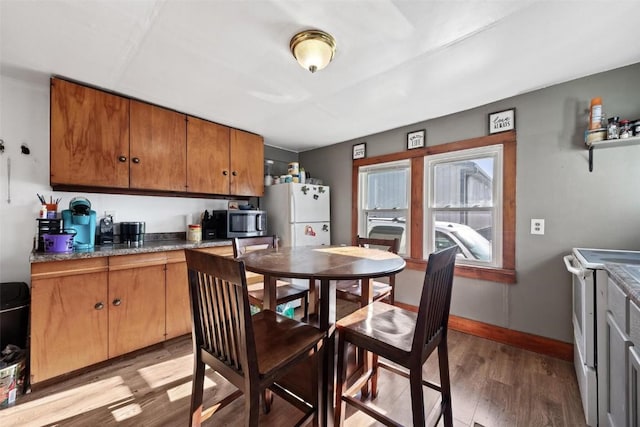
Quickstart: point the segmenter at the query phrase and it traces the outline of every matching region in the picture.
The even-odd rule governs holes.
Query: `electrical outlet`
[[[116,211],[111,211],[107,210],[109,211],[105,211],[105,217],[107,216],[111,216],[113,224],[114,223],[116,222]]]
[[[544,232],[545,224],[545,220],[543,219],[531,219],[531,234],[533,234],[544,235],[545,231]]]

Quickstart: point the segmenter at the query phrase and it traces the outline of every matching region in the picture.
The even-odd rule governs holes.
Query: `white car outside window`
[[[436,250],[440,250],[454,245],[458,245],[458,257],[461,258],[482,261],[491,261],[492,250],[490,242],[479,233],[470,227],[463,224],[439,221],[435,221],[435,236]],[[399,238],[402,246],[404,244],[406,224],[405,218],[395,218],[384,221],[378,218],[378,221],[370,221],[368,237],[373,238],[384,238],[388,239]]]

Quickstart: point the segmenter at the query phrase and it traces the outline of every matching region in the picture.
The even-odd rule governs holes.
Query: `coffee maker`
[[[63,224],[65,229],[74,229],[76,232],[73,243],[74,250],[85,250],[94,248],[96,225],[96,212],[91,209],[91,204],[89,200],[83,197],[74,197],[69,204],[69,209],[62,211]]]
[[[112,216],[107,215],[99,221],[99,244],[103,245],[114,244],[114,225]]]

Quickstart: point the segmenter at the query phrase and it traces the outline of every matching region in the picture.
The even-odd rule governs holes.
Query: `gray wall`
[[[640,120],[640,63],[630,66],[546,88],[474,109],[299,154],[301,165],[313,165],[313,173],[332,188],[332,244],[348,243],[351,236],[351,148],[354,143],[367,142],[367,157],[406,150],[406,132],[426,128],[428,146],[487,135],[487,113],[516,107],[517,155],[516,267],[518,278],[517,284],[504,284],[461,278],[455,278],[452,314],[512,329],[568,342],[572,341],[570,276],[563,266],[562,256],[569,253],[572,247],[595,247],[640,250],[640,145],[594,150],[594,172],[588,172],[588,152],[582,142],[590,99],[596,96],[602,96],[605,114]],[[397,280],[397,300],[415,305],[424,272],[405,270]],[[545,218],[545,235],[529,235],[531,218]]]

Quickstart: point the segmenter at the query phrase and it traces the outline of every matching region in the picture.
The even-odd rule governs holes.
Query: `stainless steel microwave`
[[[218,211],[213,211],[212,216],[213,222],[215,229],[215,238],[221,238],[250,237],[263,236],[267,235],[267,215],[266,211],[254,210],[220,210]]]

